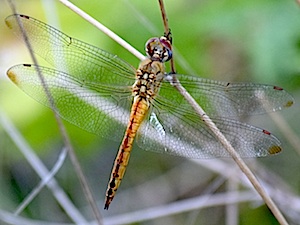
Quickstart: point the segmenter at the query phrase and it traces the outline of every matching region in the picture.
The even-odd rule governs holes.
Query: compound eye
[[[172,57],[172,50],[169,48],[165,48],[164,55],[162,62],[165,62],[169,61]]]
[[[163,36],[159,38],[160,43],[167,49],[171,51],[172,47],[171,43],[170,42],[166,37]]]
[[[171,59],[172,57],[171,43],[164,37],[159,37],[161,38],[153,37],[155,38],[150,38],[146,43],[145,47],[147,56],[152,60],[155,61],[165,62]]]

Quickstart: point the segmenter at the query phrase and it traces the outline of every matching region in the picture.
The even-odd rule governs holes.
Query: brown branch
[[[162,18],[164,26],[164,36],[170,41],[171,45],[173,41],[171,30],[170,28],[169,28],[167,15],[165,9],[163,0],[157,0],[159,1],[160,11],[161,9]],[[171,69],[171,71],[172,73],[176,73],[176,70],[174,60],[174,53],[173,56],[170,61]]]

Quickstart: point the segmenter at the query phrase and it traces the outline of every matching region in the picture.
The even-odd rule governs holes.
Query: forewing
[[[132,100],[130,86],[117,86],[108,84],[96,83],[81,80],[66,73],[43,67],[39,67],[40,71],[44,78],[47,87],[54,101],[57,111],[61,117],[83,129],[118,141],[122,139],[129,116],[129,111]],[[36,66],[25,64],[15,66],[9,69],[7,73],[10,79],[27,94],[42,104],[50,107],[48,98],[41,83],[36,70]],[[106,132],[111,128],[115,129],[113,133]]]
[[[43,58],[58,70],[70,74],[74,77],[83,81],[96,82],[117,85],[132,85],[134,81],[134,77],[135,69],[127,63],[115,55],[71,37],[48,25],[40,21],[30,17],[22,15],[10,15],[5,21],[8,27],[22,40],[23,36],[21,30],[17,21],[20,21],[25,31],[34,52]]]
[[[199,78],[199,77],[183,75],[176,75],[181,84],[205,111],[209,116],[216,117],[222,117],[237,118],[240,116],[244,116],[260,114],[277,111],[292,105],[294,101],[293,97],[286,91],[279,87],[270,85],[249,83],[230,83]],[[181,108],[188,108],[188,103],[176,93],[177,91],[171,86],[164,83],[160,91],[160,96],[164,97],[170,100]]]

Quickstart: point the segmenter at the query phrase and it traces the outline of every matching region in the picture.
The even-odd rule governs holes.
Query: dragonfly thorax
[[[141,97],[149,100],[154,98],[157,93],[158,93],[161,82],[163,80],[165,69],[163,63],[162,63],[158,61],[153,61],[150,59],[146,59],[140,63],[139,67],[136,72],[136,81],[133,86],[132,89],[132,95],[135,96],[139,96]]]

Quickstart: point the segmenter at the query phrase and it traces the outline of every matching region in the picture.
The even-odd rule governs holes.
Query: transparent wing
[[[88,44],[76,39],[70,37],[56,29],[42,22],[30,17],[22,15],[10,15],[5,21],[8,27],[22,40],[23,36],[18,24],[17,19],[21,22],[31,44],[34,52],[43,58],[54,67],[58,70],[72,75],[72,76],[82,80],[96,83],[98,82],[115,85],[133,85],[134,79],[135,69],[130,65],[115,55]]]
[[[132,100],[130,86],[118,86],[102,83],[96,83],[88,81],[83,81],[63,72],[57,71],[50,68],[39,67],[48,88],[54,100],[55,105],[60,116],[70,122],[88,131],[111,139],[120,141],[125,131],[125,127],[129,119],[129,111]],[[35,65],[23,64],[25,65],[17,65],[9,69],[7,73],[10,79],[27,94],[42,104],[51,107],[37,74]],[[110,128],[114,130],[113,133],[107,132]],[[121,129],[115,129],[117,127],[121,127]]]
[[[262,84],[248,83],[231,83],[199,78],[199,77],[175,74],[182,85],[206,112],[209,115],[215,117],[223,117],[236,118],[245,115],[254,115],[277,111],[291,106],[294,101],[293,97],[287,92],[281,88],[276,86]],[[163,83],[159,96],[167,104],[173,104],[185,109],[189,107],[185,99],[178,94],[174,87],[166,83]]]
[[[152,151],[191,158],[204,158],[227,157],[231,157],[212,132],[197,115],[187,114],[183,111],[171,114],[159,114],[160,112],[155,109],[152,111],[154,111],[164,130],[160,132],[154,127],[147,124],[143,124],[143,129],[140,130],[144,136],[139,137],[137,143],[141,148]],[[233,120],[227,119],[212,119],[221,132],[224,134],[226,138],[232,145],[241,157],[261,157],[277,153],[281,151],[280,142],[277,138],[265,130]]]
[[[195,99],[206,111],[220,130],[242,157],[259,157],[277,153],[281,151],[280,143],[278,139],[267,131],[229,118],[239,115],[249,115],[262,113],[279,110],[285,107],[289,107],[293,104],[293,100],[292,96],[282,89],[274,86],[246,83],[242,83],[232,84],[193,77],[191,76],[179,75],[182,84]],[[151,122],[143,124],[140,130],[142,136],[138,138],[138,145],[147,150],[163,152],[186,157],[195,158],[229,157],[229,155],[222,145],[218,141],[213,133],[204,123],[180,94],[169,83],[163,83],[161,90],[154,102],[151,114],[148,116]]]
[[[131,92],[129,87],[135,82],[135,69],[124,61],[116,56],[98,48],[68,36],[56,29],[42,22],[30,17],[22,15],[10,15],[5,21],[8,27],[21,39],[23,38],[22,33],[17,20],[21,22],[30,43],[35,53],[40,56],[58,70],[42,67],[40,68],[44,76],[49,89],[55,101],[58,112],[64,119],[88,131],[120,141],[123,135],[129,118],[128,112],[131,102]],[[45,105],[50,106],[37,75],[35,65],[26,65],[19,65],[11,68],[8,73],[11,80],[33,98]],[[115,129],[114,134],[106,134],[108,128],[114,128],[122,124],[122,129]]]
[[[41,56],[60,71],[41,67],[44,77],[57,106],[59,114],[67,120],[88,131],[121,140],[124,130],[116,129],[113,135],[106,134],[104,128],[126,125],[129,117],[128,111],[131,100],[130,85],[134,84],[134,77],[135,69],[114,55],[70,37],[43,23],[27,16],[13,15],[6,19],[7,25],[20,37],[21,33],[16,19],[19,18],[23,25],[35,52]],[[223,118],[243,115],[249,115],[279,110],[284,107],[290,107],[293,103],[293,98],[286,92],[279,87],[245,83],[235,84],[220,82],[182,75],[178,75],[181,82],[194,98],[209,114],[216,118],[214,122],[238,151],[242,157],[263,156],[280,151],[280,142],[267,131],[229,119]],[[163,83],[160,93],[154,101],[149,124],[147,120],[142,126],[141,133],[145,136],[138,141],[143,148],[187,157],[200,158],[228,156],[226,152],[203,122],[178,92],[169,83]],[[13,67],[8,71],[9,78],[31,96],[43,104],[49,105],[36,73],[35,66],[26,64]]]

